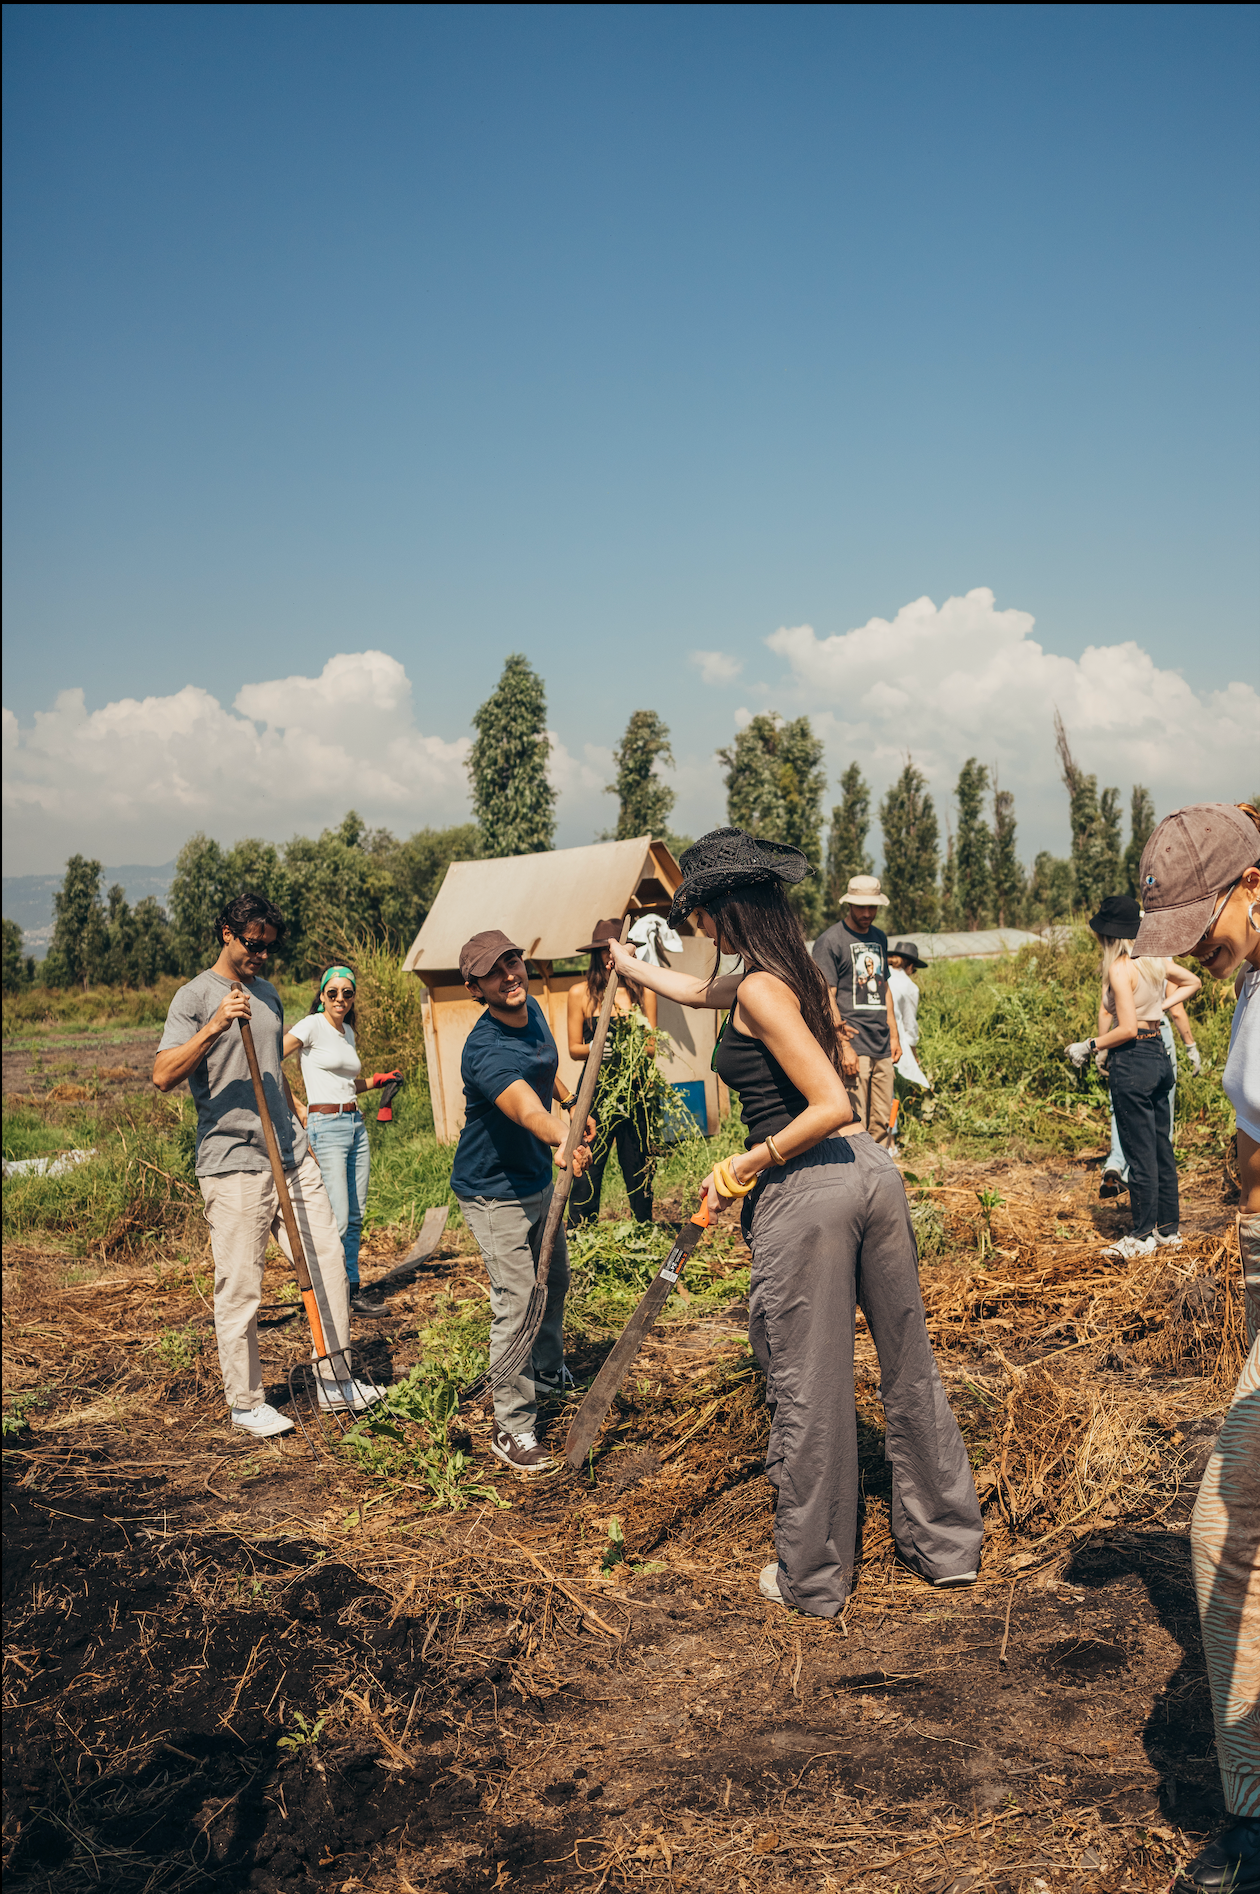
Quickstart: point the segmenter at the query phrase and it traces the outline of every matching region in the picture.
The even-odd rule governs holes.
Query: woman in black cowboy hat
[[[592,1113],[598,1126],[589,1168],[573,1182],[570,1198],[569,1223],[572,1228],[598,1218],[604,1173],[611,1150],[615,1145],[635,1222],[652,1222],[654,1161],[650,1151],[649,1101],[637,1091],[628,1096],[623,1071],[627,1046],[625,1034],[635,1016],[651,1032],[657,1025],[657,996],[630,977],[619,982]],[[610,944],[618,939],[622,923],[611,918],[597,923],[591,940],[578,950],[591,953],[587,976],[570,989],[567,1001],[567,1030],[570,1056],[585,1063],[611,971]]]
[[[977,1575],[983,1528],[966,1450],[945,1396],[928,1341],[917,1276],[917,1254],[903,1182],[891,1158],[863,1131],[837,1136],[853,1117],[838,1065],[837,1014],[782,888],[809,873],[807,858],[795,849],[725,828],[704,837],[681,856],[685,879],[673,903],[671,925],[691,916],[719,952],[741,957],[743,972],[706,981],[637,962],[617,943],[610,950],[618,972],[685,1006],[731,1008],[715,1057],[716,1071],[739,1096],[748,1136],[746,1151],[715,1166],[705,1185],[711,1209],[743,1198],[743,1231],[751,1247],[750,1340],[766,1376],[773,1417],[766,1467],[779,1495],[774,1526],[778,1560],[761,1574],[761,1592],[814,1616],[833,1617],[841,1611],[853,1580],[859,1489],[853,1374],[854,1309],[861,1305],[878,1351],[893,1484],[892,1529],[902,1559],[931,1584],[967,1584]]]

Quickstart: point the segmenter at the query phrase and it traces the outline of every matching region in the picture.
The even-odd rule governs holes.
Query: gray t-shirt
[[[270,1163],[239,1026],[234,1026],[211,1045],[206,1055],[187,1077],[198,1112],[196,1172],[199,1177],[270,1170]],[[285,1170],[302,1163],[308,1150],[307,1135],[289,1110],[281,1082],[284,1027],[282,1003],[274,987],[262,978],[243,983],[251,1003],[251,1028],[266,1097]],[[182,1047],[208,1023],[230,991],[233,982],[207,969],[178,990],[169,1009],[159,1051]]]

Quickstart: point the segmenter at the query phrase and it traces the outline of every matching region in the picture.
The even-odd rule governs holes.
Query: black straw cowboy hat
[[[685,877],[673,900],[670,915],[670,926],[677,926],[695,909],[706,906],[714,899],[745,887],[775,881],[797,884],[813,871],[805,853],[790,845],[753,838],[738,828],[723,828],[708,833],[686,850],[679,859]]]
[[[920,957],[916,941],[900,940],[889,951],[891,957],[896,957],[918,969],[925,969],[929,963]]]

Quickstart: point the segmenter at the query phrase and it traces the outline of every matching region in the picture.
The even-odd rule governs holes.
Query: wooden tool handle
[[[267,1103],[262,1077],[249,1021],[242,1017],[238,1021],[281,1211],[290,1245],[298,1284],[311,1326],[317,1354],[323,1355],[327,1352],[306,1258],[300,1236],[285,1175],[274,1125]],[[239,983],[233,982],[232,991],[242,991]]]

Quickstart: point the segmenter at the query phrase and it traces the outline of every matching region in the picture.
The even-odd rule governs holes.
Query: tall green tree
[[[385,831],[377,831],[368,841],[369,851],[383,867],[388,881],[381,902],[381,921],[385,934],[408,949],[435,900],[451,862],[478,859],[482,839],[477,824],[469,822],[443,829],[423,828],[401,843]]]
[[[843,798],[832,810],[827,852],[823,924],[831,925],[839,918],[849,880],[856,875],[870,875],[873,871],[873,861],[865,847],[871,817],[871,794],[857,761],[852,761],[839,780]]]
[[[755,836],[796,846],[806,855],[813,873],[787,893],[808,934],[820,931],[823,910],[822,863],[822,801],[827,779],[821,766],[824,746],[814,733],[806,716],[786,722],[777,712],[756,714],[738,734],[732,746],[717,753],[724,767],[729,822]]]
[[[1150,793],[1144,785],[1137,784],[1132,787],[1130,813],[1130,840],[1123,857],[1124,886],[1131,897],[1139,898],[1140,864],[1143,851],[1156,825],[1155,809]]]
[[[1100,803],[1096,774],[1086,774],[1074,760],[1061,716],[1055,711],[1056,746],[1063,780],[1068,792],[1071,833],[1071,856],[1076,904],[1093,913],[1107,895],[1118,891],[1120,884],[1120,839],[1119,790],[1105,789]]]
[[[939,926],[944,931],[958,931],[963,925],[956,899],[957,868],[955,838],[947,816],[946,823],[946,847],[944,860],[941,867],[940,887]]]
[[[54,926],[45,968],[46,984],[62,986],[80,984],[86,987],[104,976],[107,945],[106,919],[99,889],[103,871],[100,862],[75,855],[67,862],[62,887],[54,896]]]
[[[544,685],[523,654],[513,654],[507,658],[498,686],[472,718],[477,734],[467,760],[474,812],[481,834],[481,853],[489,858],[548,851],[554,846],[555,793],[546,775],[549,755]]]
[[[616,783],[608,785],[607,792],[619,798],[619,812],[615,835],[619,841],[649,834],[660,839],[667,837],[669,817],[676,800],[675,791],[656,775],[658,764],[674,765],[669,729],[654,710],[635,710],[631,715],[619,747],[613,752],[617,770]]]
[[[24,954],[24,938],[22,929],[12,919],[4,918],[2,923],[3,935],[3,990],[7,993],[17,992],[30,985],[33,975],[34,962]]]
[[[902,933],[910,930],[935,931],[939,914],[937,879],[939,863],[939,828],[934,806],[922,774],[908,757],[904,770],[880,802],[879,813],[884,845],[884,865],[880,882],[890,899],[887,921]]]
[[[173,933],[173,949],[177,970],[189,977],[212,965],[219,951],[214,941],[213,920],[226,904],[226,866],[224,854],[218,843],[199,831],[189,838],[179,852],[168,897]]]
[[[1023,920],[1027,878],[1017,855],[1014,793],[998,788],[995,783],[993,802],[993,822],[991,856],[994,914],[998,927],[1015,927]]]
[[[969,931],[991,925],[993,904],[993,883],[991,857],[992,839],[985,812],[989,781],[988,769],[971,756],[963,765],[956,787],[958,818],[954,901],[963,927]]]
[[[1077,900],[1074,866],[1070,858],[1056,858],[1047,851],[1042,851],[1036,856],[1026,898],[1026,919],[1029,926],[1037,927],[1070,920]]]

